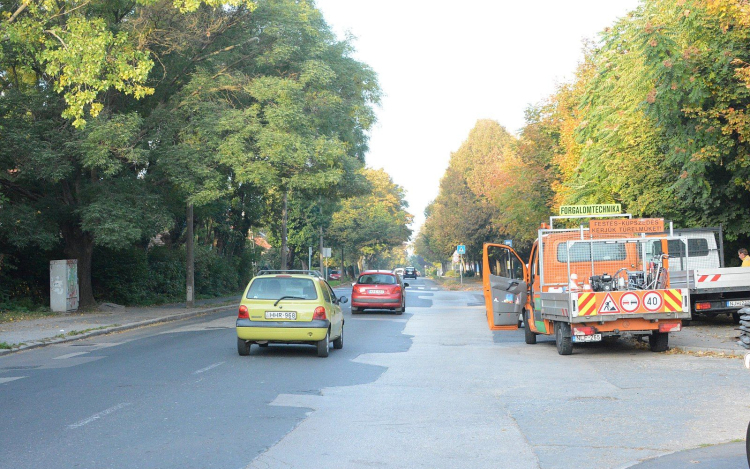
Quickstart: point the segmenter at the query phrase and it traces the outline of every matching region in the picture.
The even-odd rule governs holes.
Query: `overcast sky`
[[[583,39],[596,39],[601,31],[638,6],[640,0],[541,0],[521,2],[514,0],[463,0],[459,2],[416,0],[315,0],[324,17],[341,39],[347,31],[355,36],[356,58],[370,66],[377,72],[384,99],[377,112],[378,122],[372,132],[367,163],[369,167],[386,169],[396,183],[404,187],[410,211],[415,217],[413,228],[416,232],[424,221],[424,209],[436,196],[451,154],[457,150],[479,119],[494,119],[513,134],[523,127],[525,108],[553,94],[558,84],[571,81],[577,64],[582,60]]]

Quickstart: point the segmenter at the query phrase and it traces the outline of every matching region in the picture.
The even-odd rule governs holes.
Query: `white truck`
[[[690,292],[690,309],[693,319],[700,316],[711,318],[721,314],[731,315],[735,323],[739,323],[738,309],[750,304],[750,268],[734,267],[724,267],[723,242],[723,234],[720,228],[673,229],[673,234],[683,239],[671,239],[668,244],[670,283],[674,288],[688,288]],[[661,243],[653,242],[648,247],[650,256],[661,254]]]

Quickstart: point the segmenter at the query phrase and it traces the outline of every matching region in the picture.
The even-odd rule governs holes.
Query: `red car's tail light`
[[[248,309],[246,305],[240,305],[239,309],[238,318],[239,319],[249,319],[249,313]]]
[[[327,319],[325,307],[321,306],[318,306],[314,311],[313,320],[323,320]]]
[[[401,289],[400,286],[395,286],[395,287],[392,292],[394,294],[399,294],[401,293]]]

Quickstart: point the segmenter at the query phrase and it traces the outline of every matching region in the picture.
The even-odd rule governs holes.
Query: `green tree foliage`
[[[405,200],[403,188],[393,183],[389,175],[382,170],[364,169],[363,173],[371,188],[369,193],[343,200],[340,209],[333,214],[328,232],[331,237],[348,252],[355,253],[369,266],[381,254],[406,243],[411,235],[411,231],[408,227],[414,217],[406,211],[408,205]]]
[[[590,57],[593,74],[577,85],[584,90],[580,96],[580,125],[575,132],[580,147],[578,171],[562,176],[566,202],[620,202],[634,214],[665,216],[684,226],[724,225],[729,239],[750,233],[749,167],[745,111],[750,95],[744,76],[750,53],[747,45],[750,31],[738,3],[727,1],[700,2],[651,0],[605,32],[601,46]]]
[[[165,243],[165,249],[178,249],[185,240],[185,202],[195,204],[197,242],[220,257],[243,256],[248,230],[268,225],[273,239],[277,220],[282,220],[279,241],[293,240],[295,249],[307,245],[314,232],[326,223],[341,197],[363,193],[357,175],[367,150],[367,133],[374,120],[373,107],[381,96],[373,70],[352,58],[349,40],[337,41],[312,2],[288,0],[214,2],[101,0],[95,2],[7,3],[0,6],[0,88],[0,125],[3,141],[0,152],[0,253],[36,247],[47,251],[62,248],[66,257],[79,259],[82,307],[94,304],[90,275],[94,250],[146,250],[150,238]],[[295,218],[289,236],[282,200],[286,199]],[[196,280],[204,285],[203,272],[196,271]],[[220,262],[200,262],[206,269]],[[101,295],[112,289],[97,288]]]

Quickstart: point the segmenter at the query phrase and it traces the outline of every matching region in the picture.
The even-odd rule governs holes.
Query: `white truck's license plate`
[[[727,301],[726,303],[727,307],[734,307],[741,306],[750,305],[750,300],[741,300],[737,301]]]
[[[594,334],[592,335],[591,335],[574,336],[575,342],[598,342],[602,340],[602,338],[601,334]]]
[[[297,320],[297,312],[272,311],[267,311],[264,318],[268,319]]]

